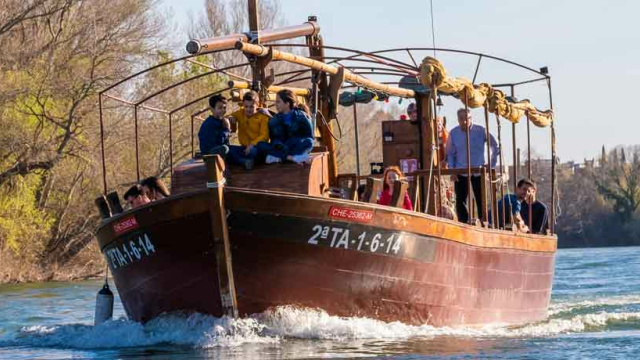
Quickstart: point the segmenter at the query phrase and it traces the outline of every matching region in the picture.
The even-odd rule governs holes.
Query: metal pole
[[[440,155],[441,143],[440,133],[438,132],[437,121],[437,88],[434,83],[432,86],[433,111],[431,112],[434,114],[433,119],[433,127],[435,132],[436,146],[437,168],[437,195],[438,207],[436,213],[437,216],[441,211],[442,209],[442,180],[441,168],[442,156]]]
[[[513,189],[514,193],[517,186],[518,179],[517,156],[517,151],[516,128],[516,124],[512,122],[512,142],[513,164],[514,167],[513,172]],[[515,97],[514,90],[514,86],[511,86],[511,97]]]
[[[314,72],[312,76],[312,87],[311,91],[312,101],[311,117],[312,123],[312,128],[315,135],[317,124],[318,102],[319,91],[318,82],[318,72]]]
[[[99,111],[100,133],[101,152],[102,160],[102,166],[103,188],[103,192],[106,196],[107,192],[106,166],[104,139],[103,113],[102,106],[102,95],[100,92],[99,97]]]
[[[555,121],[553,118],[550,126],[551,134],[551,147],[552,155],[551,176],[552,180],[551,189],[551,200],[550,221],[551,219],[550,230],[551,234],[555,234],[555,226],[556,218],[555,220],[556,200],[556,140],[555,129],[554,125]],[[550,76],[547,80],[549,92],[550,109],[553,111],[553,107],[551,81]]]
[[[500,175],[500,189],[502,205],[501,209],[497,210],[502,212],[501,213],[502,222],[503,226],[506,225],[506,206],[504,203],[504,179],[501,177],[505,174],[503,161],[503,153],[502,148],[503,150],[501,139],[501,124],[499,120],[499,115],[496,109],[496,118],[498,134],[498,144],[500,149],[499,156],[499,165],[501,174]]]
[[[192,159],[195,155],[194,146],[194,121],[195,115],[191,115],[191,154]]]
[[[360,164],[359,143],[358,121],[357,118],[357,104],[358,103],[354,102],[353,109],[354,124],[355,140],[355,144],[356,166],[356,174],[359,180],[361,174],[360,169]]]
[[[531,150],[531,146],[530,125],[529,114],[528,112],[526,113],[527,119],[527,132],[528,154],[527,158],[528,170],[528,179],[532,179]]]
[[[513,173],[513,185],[514,193],[517,186],[518,177],[517,160],[517,150],[516,145],[517,147],[516,134],[516,124],[512,122],[512,142],[513,168],[514,166]]]
[[[490,126],[489,119],[488,104],[489,103],[485,102],[484,109],[485,120],[486,130],[486,141],[487,155],[488,171],[490,179],[491,199],[492,201],[494,197],[495,186],[491,178],[492,170],[492,165],[491,161],[492,157],[491,150],[491,138],[489,126]],[[494,229],[497,225],[495,224],[497,219],[493,216],[495,211],[492,210],[491,215],[491,222]],[[498,204],[492,203],[491,209],[494,209]],[[486,192],[486,189],[483,189],[483,192]]]
[[[138,109],[137,105],[135,106],[134,107],[134,122],[135,144],[135,148],[136,166],[136,170],[137,180],[139,183],[140,179],[140,173],[139,158],[139,154],[138,133]]]
[[[472,194],[471,169],[471,164],[470,139],[470,128],[471,126],[469,117],[468,102],[468,95],[466,87],[465,90],[465,116],[467,116],[466,125],[466,132],[465,130],[466,138],[467,164],[467,174],[468,196],[467,210],[468,212],[468,223],[471,224],[472,204],[471,197],[472,199]]]
[[[170,177],[172,180],[173,168],[173,145],[172,126],[172,113],[170,113],[169,116],[169,132],[170,152]]]

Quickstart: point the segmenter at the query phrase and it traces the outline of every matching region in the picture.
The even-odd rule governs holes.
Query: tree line
[[[560,194],[561,213],[558,220],[559,247],[615,246],[640,245],[640,219],[637,214],[640,203],[640,145],[626,147],[617,147],[607,152],[604,146],[598,159],[585,162],[584,167],[577,169],[561,169],[558,174]]]
[[[93,200],[102,190],[98,96],[99,91],[133,73],[184,54],[184,45],[189,37],[206,37],[242,31],[246,28],[246,0],[203,0],[203,10],[192,16],[191,25],[177,36],[170,31],[176,27],[175,20],[161,11],[158,0],[5,0],[0,15],[0,122],[0,264],[0,282],[64,278],[70,267],[82,275],[104,271],[104,263],[94,241],[94,233],[99,221]],[[133,108],[128,105],[103,98],[105,121],[105,137],[110,188],[121,192],[135,181],[135,151],[133,145]],[[170,172],[167,116],[147,111],[139,111],[141,170],[143,176],[165,176]],[[211,70],[192,63],[176,63],[141,76],[138,81],[115,88],[111,94],[127,99],[140,99],[168,85]],[[192,99],[224,87],[229,79],[219,74],[202,78],[152,99],[145,105],[169,109],[182,105],[185,99]],[[189,114],[204,105],[198,104],[175,114],[173,157],[176,163],[190,155],[190,137]],[[282,23],[278,0],[260,2],[262,27],[270,27]],[[239,60],[221,57],[204,58],[195,59],[221,68]]]

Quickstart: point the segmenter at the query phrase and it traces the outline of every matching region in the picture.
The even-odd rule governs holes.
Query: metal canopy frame
[[[140,179],[138,140],[138,108],[169,116],[170,170],[173,170],[173,138],[172,133],[173,115],[212,96],[233,89],[227,87],[193,99],[185,99],[185,104],[173,109],[165,109],[145,105],[146,102],[173,89],[208,76],[219,74],[248,81],[246,77],[234,73],[233,70],[241,68],[251,68],[254,64],[249,56],[249,62],[221,68],[195,60],[196,57],[209,57],[223,52],[236,51],[239,57],[245,56],[241,51],[234,49],[219,49],[200,54],[193,54],[167,61],[137,72],[124,78],[99,92],[99,111],[103,182],[103,188],[105,195],[108,189],[106,167],[104,136],[103,98],[116,101],[134,108],[135,145],[136,149],[136,176]],[[341,66],[357,75],[388,76],[394,77],[419,76],[419,65],[415,59],[415,52],[425,52],[432,51],[464,55],[477,57],[473,80],[474,84],[484,58],[489,59],[516,67],[532,74],[531,78],[516,82],[490,84],[494,87],[510,88],[513,92],[519,86],[539,82],[546,82],[548,89],[550,107],[553,109],[551,90],[551,76],[540,71],[508,59],[482,53],[456,49],[424,47],[384,49],[370,52],[335,46],[321,46],[312,43],[298,44],[271,43],[262,45],[268,48],[307,48],[308,50],[342,52],[347,54],[343,56],[325,56],[326,64]],[[115,88],[137,79],[152,71],[176,63],[186,63],[203,67],[209,71],[184,79],[166,86],[138,100],[129,100],[110,93]],[[307,68],[273,73],[275,80],[273,85],[283,86],[291,83],[312,80],[313,69]],[[555,167],[556,156],[555,147],[555,130],[553,120],[551,126],[552,160],[552,196],[551,219],[555,219],[556,186]],[[194,155],[194,120],[207,111],[206,107],[191,114],[191,155]],[[411,64],[393,57],[399,55],[409,55]],[[378,84],[398,85],[400,81],[379,81]],[[361,86],[345,83],[340,88],[347,89]],[[555,220],[550,223],[553,232]],[[529,167],[531,161],[529,152]]]

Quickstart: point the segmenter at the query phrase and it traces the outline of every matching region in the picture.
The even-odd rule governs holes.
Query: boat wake
[[[185,315],[175,314],[162,316],[144,325],[121,318],[96,327],[82,324],[69,324],[49,326],[43,325],[24,327],[14,334],[5,334],[0,341],[0,347],[47,347],[84,349],[125,348],[160,345],[182,346],[200,348],[233,347],[249,343],[274,344],[286,339],[314,339],[340,341],[350,341],[362,339],[377,339],[384,340],[418,338],[433,338],[441,336],[494,338],[531,337],[546,337],[562,334],[640,329],[640,296],[626,296],[587,301],[577,301],[551,304],[549,318],[542,322],[520,326],[510,326],[495,324],[482,327],[436,328],[429,325],[413,326],[400,323],[387,323],[365,318],[347,318],[332,316],[320,310],[281,307],[244,319],[217,318],[200,314]]]

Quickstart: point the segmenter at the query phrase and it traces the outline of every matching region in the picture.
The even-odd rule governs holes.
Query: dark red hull
[[[545,319],[550,298],[556,246],[555,237],[518,234],[482,229],[403,210],[354,202],[271,192],[227,189],[225,195],[232,248],[232,257],[239,311],[243,315],[262,312],[272,306],[291,305],[322,309],[333,315],[369,317],[386,321],[400,321],[411,324],[430,324],[435,326],[476,325],[491,323],[523,323]],[[216,265],[210,228],[206,192],[201,192],[165,200],[109,220],[97,232],[101,248],[107,258],[125,309],[131,319],[144,322],[164,312],[177,311],[195,311],[218,316],[222,314],[218,290]]]

